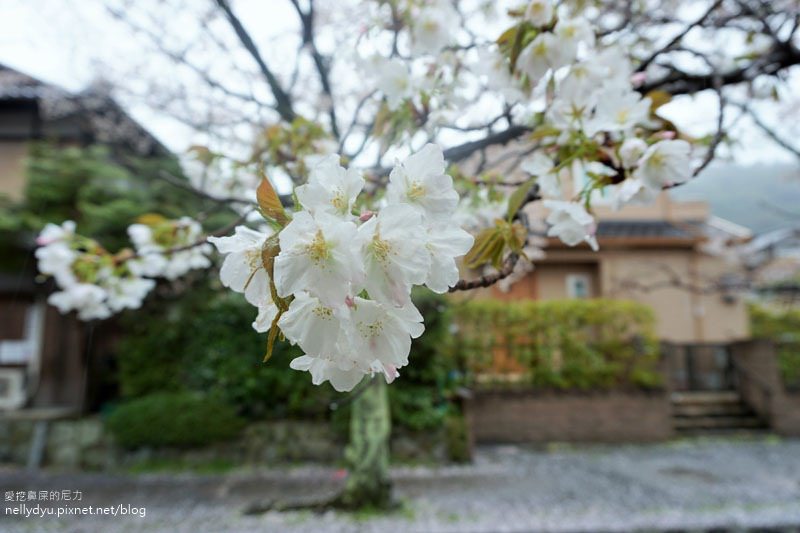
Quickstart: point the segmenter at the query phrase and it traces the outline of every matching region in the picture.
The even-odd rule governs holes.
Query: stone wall
[[[546,442],[551,441],[580,442],[622,442],[655,441],[667,439],[673,436],[669,398],[666,392],[598,392],[594,393],[576,392],[541,392],[526,390],[486,390],[477,392],[465,403],[466,417],[476,443]]]
[[[188,467],[202,467],[212,464],[277,466],[295,462],[315,462],[334,463],[342,459],[345,441],[328,423],[296,421],[282,421],[255,423],[248,426],[236,440],[193,449],[142,449],[133,451],[121,449],[106,431],[99,416],[79,419],[50,421],[48,426],[43,466],[64,469],[107,470],[166,462]],[[447,455],[444,431],[412,432],[395,429],[392,436],[392,452],[395,459],[403,461],[447,461]],[[26,464],[32,440],[35,422],[30,420],[0,420],[0,463]]]
[[[738,386],[743,398],[769,425],[772,430],[783,436],[800,436],[800,391],[787,390],[780,375],[775,344],[767,340],[754,340],[734,344],[731,348],[738,374]]]

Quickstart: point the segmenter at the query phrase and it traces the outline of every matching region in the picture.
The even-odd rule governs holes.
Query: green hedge
[[[753,337],[774,340],[778,346],[778,359],[780,371],[785,384],[793,388],[800,387],[800,309],[778,310],[751,304],[750,309],[751,328]]]
[[[327,416],[328,404],[337,394],[329,386],[317,387],[312,385],[308,374],[289,369],[289,362],[302,353],[285,342],[277,343],[271,359],[266,365],[262,362],[267,336],[256,332],[250,327],[257,311],[240,296],[225,289],[221,291],[199,287],[180,296],[175,302],[150,301],[143,312],[131,313],[124,321],[125,334],[119,348],[119,386],[124,398],[134,398],[165,391],[175,392],[188,391],[211,395],[234,407],[239,414],[253,420],[285,418],[322,418]]]
[[[160,393],[142,397],[125,403],[115,408],[106,419],[107,426],[120,444],[127,448],[152,447],[183,447],[200,446],[219,441],[228,440],[236,436],[242,428],[244,423],[233,408],[218,400],[189,393]]]
[[[266,345],[266,335],[255,332],[251,326],[256,310],[239,295],[223,289],[195,287],[173,302],[151,300],[141,312],[131,313],[124,320],[125,333],[119,348],[119,385],[123,397],[129,399],[164,391],[189,391],[212,395],[233,406],[240,415],[251,420],[276,419],[327,419],[331,417],[346,431],[349,403],[327,383],[321,386],[312,385],[309,373],[290,370],[288,362],[302,354],[300,350],[283,341],[277,342],[272,358],[264,365],[262,358]],[[401,370],[401,376],[390,388],[393,423],[414,430],[423,430],[442,426],[447,415],[453,414],[452,393],[460,384],[456,364],[451,355],[447,299],[426,291],[414,293],[414,301],[425,318],[426,331],[423,336],[413,341],[409,365]],[[332,413],[329,405],[335,400],[344,406]]]
[[[654,317],[650,308],[634,302],[610,300],[523,301],[509,302],[487,299],[480,299],[452,306],[458,329],[458,351],[465,367],[472,377],[490,381],[499,378],[498,364],[506,363],[505,373],[514,374],[523,381],[542,389],[602,390],[616,388],[653,388],[661,386],[662,380],[658,367],[659,356],[657,339],[654,332]]]

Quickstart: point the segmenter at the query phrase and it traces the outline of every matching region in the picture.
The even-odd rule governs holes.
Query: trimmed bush
[[[457,326],[458,352],[465,368],[473,378],[485,382],[522,382],[544,389],[604,390],[618,388],[655,388],[661,386],[662,378],[658,368],[659,355],[657,339],[654,332],[654,315],[649,307],[634,302],[609,300],[526,301],[508,302],[487,299],[471,301],[452,307]]]
[[[154,447],[185,447],[200,446],[233,438],[240,432],[244,423],[231,407],[214,399],[188,393],[160,393],[142,397],[125,403],[113,410],[106,420],[107,426],[121,445],[127,448]]]
[[[751,327],[753,337],[772,340],[777,344],[779,369],[784,382],[790,388],[800,388],[800,310],[796,309],[780,310],[768,308],[752,304],[749,309],[750,313]]]

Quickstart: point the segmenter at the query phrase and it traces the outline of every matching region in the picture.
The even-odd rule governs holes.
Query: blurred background
[[[512,282],[455,298],[420,291],[413,296],[425,319],[426,333],[412,345],[411,363],[389,389],[393,475],[399,508],[348,515],[292,510],[294,501],[335,492],[347,476],[345,453],[352,402],[358,393],[340,394],[287,367],[300,350],[281,340],[268,364],[261,363],[267,336],[252,331],[253,307],[219,283],[217,267],[160,283],[142,307],[103,321],[83,322],[46,304],[54,285],[36,272],[35,237],[46,223],[71,220],[110,251],[127,246],[126,227],[143,214],[192,215],[207,228],[220,228],[239,218],[234,208],[192,191],[197,182],[180,162],[185,154],[227,150],[278,158],[264,101],[271,99],[258,72],[212,2],[81,2],[0,0],[0,481],[6,507],[74,501],[148,508],[148,516],[35,518],[0,515],[0,529],[107,530],[126,527],[178,530],[418,531],[661,530],[762,527],[796,532],[800,527],[800,369],[800,168],[798,164],[798,74],[790,69],[780,89],[785,98],[766,103],[742,96],[750,112],[729,125],[734,141],[691,183],[662,194],[654,205],[614,211],[601,202],[597,205],[599,253],[537,235],[546,254]],[[233,3],[280,78],[290,79],[302,63],[282,51],[298,49],[300,22],[290,1]],[[700,137],[715,128],[716,104],[703,93],[670,102],[669,118]],[[341,28],[360,3],[320,7],[318,17]],[[322,48],[336,43],[336,35],[321,34]]]

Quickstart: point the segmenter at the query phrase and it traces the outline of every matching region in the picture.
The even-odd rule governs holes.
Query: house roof
[[[598,225],[596,235],[598,239],[615,238],[648,238],[671,239],[694,239],[698,237],[697,233],[689,226],[660,220],[601,220]]]
[[[44,82],[0,63],[0,100],[37,100],[41,98],[50,98],[58,96],[68,96],[68,92],[56,86]]]
[[[140,155],[151,155],[168,156],[172,153],[156,138],[129,115],[122,108],[109,94],[108,89],[95,85],[79,93],[72,93],[52,84],[42,81],[0,63],[0,103],[13,106],[20,104],[25,105],[35,104],[44,129],[42,135],[63,138],[89,139],[93,142],[125,147]],[[69,120],[79,123],[78,129],[65,129],[59,126]]]

